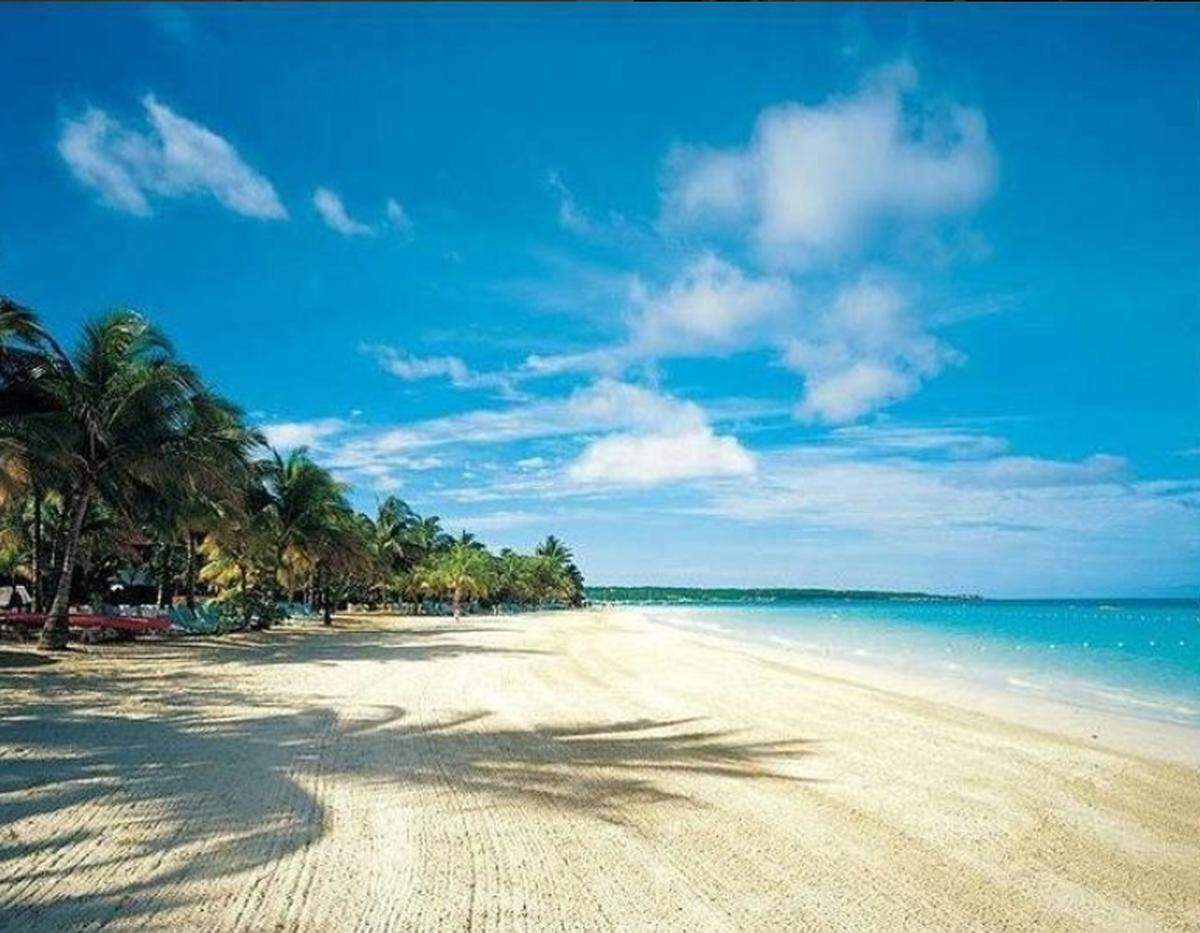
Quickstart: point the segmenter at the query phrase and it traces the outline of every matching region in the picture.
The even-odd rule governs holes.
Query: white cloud
[[[501,443],[518,440],[630,429],[645,431],[667,430],[680,424],[701,425],[707,422],[700,406],[643,387],[602,377],[591,385],[575,390],[564,399],[546,400],[500,409],[479,410],[420,422],[382,432],[369,440],[369,446],[378,451],[407,451],[456,443],[475,444]]]
[[[716,436],[701,406],[639,386],[602,378],[562,399],[539,401],[497,410],[480,410],[382,430],[330,421],[330,432],[314,435],[311,422],[268,426],[275,434],[295,443],[315,443],[340,430],[340,436],[324,446],[324,459],[339,470],[367,472],[385,467],[421,468],[419,452],[438,447],[511,443],[530,439],[608,434],[609,438],[592,439],[568,472],[576,480],[598,483],[647,484],[715,476],[741,475],[753,469],[753,458],[735,438]],[[527,478],[506,488],[545,491],[544,458],[523,458],[516,467]],[[624,473],[615,461],[623,456],[629,457]],[[657,457],[671,462],[655,467],[649,462]]]
[[[910,395],[947,365],[962,362],[961,354],[929,333],[900,287],[876,275],[865,275],[838,290],[823,309],[806,310],[794,285],[785,277],[754,277],[710,253],[692,261],[672,283],[654,292],[636,283],[630,298],[633,309],[628,318],[628,336],[624,341],[581,352],[527,357],[514,378],[587,371],[616,377],[639,362],[667,357],[718,355],[758,346],[778,348],[782,365],[804,376],[804,392],[794,411],[799,420],[843,424]]]
[[[661,289],[651,289],[635,277],[630,280],[626,297],[628,336],[623,342],[588,351],[551,355],[529,355],[522,365],[522,374],[537,376],[571,372],[591,372],[617,376],[636,362],[662,357],[722,354],[759,342],[785,325],[787,313],[796,309],[796,295],[790,283],[782,277],[757,278],[711,253],[704,253],[687,264],[676,278]]]
[[[1052,487],[1077,487],[1123,483],[1127,474],[1127,462],[1123,457],[1107,454],[1095,454],[1079,461],[1057,461],[1031,457],[1012,456],[996,458],[964,472],[961,481],[992,488],[1033,489]]]
[[[992,190],[995,174],[995,159],[981,112],[967,107],[914,99],[918,76],[910,64],[903,62],[875,74],[856,95],[813,105],[790,103],[769,108],[759,115],[751,141],[743,148],[724,150],[677,148],[668,159],[663,218],[670,224],[727,223],[750,229],[764,257],[773,262],[805,265],[817,256],[830,255],[860,244],[882,221],[939,217],[964,212],[979,203]]]
[[[504,397],[516,397],[512,376],[505,373],[479,373],[472,371],[462,359],[456,356],[437,356],[421,357],[404,353],[388,344],[360,344],[360,351],[373,357],[385,371],[405,381],[416,381],[433,378],[446,378],[454,387],[467,389],[482,388],[497,388]]]
[[[1196,522],[1200,485],[1197,481],[1130,481],[1121,459],[1100,453],[1078,460],[1002,456],[972,460],[916,459],[909,456],[880,457],[874,447],[866,460],[852,450],[809,445],[761,453],[755,476],[713,484],[708,502],[678,511],[697,515],[700,529],[713,517],[726,520],[719,543],[704,535],[714,564],[733,559],[753,547],[754,566],[737,565],[738,584],[798,584],[916,588],[934,591],[1019,595],[1105,594],[1142,592],[1192,579],[1200,551],[1200,525]],[[638,552],[629,565],[647,557]]]
[[[785,341],[782,364],[805,375],[804,392],[795,412],[802,420],[842,423],[854,420],[872,410],[912,394],[924,380],[937,374],[946,364],[960,361],[961,355],[925,331],[898,289],[884,282],[865,277],[842,289],[831,304],[810,322],[804,334]]]
[[[755,470],[755,459],[733,436],[718,437],[707,424],[669,432],[649,434],[622,433],[599,439],[589,444],[568,469],[568,477],[580,483],[632,486],[650,486],[695,479],[749,475]]]
[[[101,109],[90,108],[80,117],[65,121],[57,149],[78,180],[98,191],[104,204],[140,216],[152,215],[152,197],[174,198],[207,193],[231,211],[260,219],[282,219],[288,216],[271,183],[247,165],[229,142],[203,126],[180,116],[149,94],[141,99],[149,124],[149,132],[128,129]]]
[[[388,224],[394,229],[403,233],[411,233],[413,226],[411,219],[400,203],[393,198],[388,197],[385,206],[385,211]]]
[[[326,439],[343,431],[348,427],[347,422],[336,418],[327,418],[307,421],[275,422],[262,425],[261,429],[267,441],[272,446],[282,450],[316,446]]]
[[[526,357],[521,366],[521,374],[535,376],[549,376],[572,372],[589,372],[618,377],[629,365],[633,357],[628,347],[624,345],[613,345],[592,350],[573,353],[553,354],[544,355],[532,354]]]
[[[1077,461],[1005,456],[968,460],[927,460],[901,456],[864,459],[851,450],[831,450],[810,446],[777,451],[762,457],[758,480],[716,490],[709,512],[726,517],[757,521],[800,520],[815,527],[851,530],[872,534],[906,532],[936,535],[960,530],[1031,534],[1043,531],[1102,533],[1111,522],[1113,530],[1144,508],[1160,509],[1159,497],[1146,487],[1127,483],[1124,459],[1101,453]]]
[[[832,430],[823,446],[834,449],[849,450],[860,456],[899,455],[935,455],[958,459],[974,459],[997,456],[1008,451],[1008,442],[1003,438],[962,427],[944,426],[919,426],[884,423],[880,424],[843,426]]]
[[[790,284],[782,278],[753,278],[712,254],[705,254],[695,260],[663,292],[639,294],[638,310],[632,322],[630,342],[639,355],[684,355],[696,352],[729,350],[741,345],[768,321],[791,309],[795,300]]]
[[[350,216],[339,196],[329,188],[319,187],[314,191],[312,200],[315,208],[327,225],[335,231],[347,236],[374,236],[374,230],[369,226],[356,220]]]
[[[581,235],[591,232],[593,225],[577,204],[572,193],[567,187],[557,172],[549,173],[548,183],[557,195],[559,200],[558,219],[560,226],[569,231]]]
[[[465,362],[461,358],[453,356],[433,357],[418,357],[410,354],[406,355],[389,346],[383,345],[363,345],[362,350],[374,356],[385,370],[403,380],[412,381],[435,377],[447,377],[453,384],[460,385],[467,383],[471,377],[471,373]]]

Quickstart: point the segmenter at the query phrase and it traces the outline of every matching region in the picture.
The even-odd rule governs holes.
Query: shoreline
[[[0,649],[0,929],[389,930],[731,930],[838,929],[1183,930],[1200,925],[1200,775],[1196,768],[1039,728],[810,667],[792,654],[596,610],[511,616],[338,618],[332,628],[300,621],[267,632],[86,647],[50,660],[30,649]]]
[[[633,624],[664,626],[726,645],[727,650],[746,652],[793,666],[797,673],[834,679],[848,684],[941,704],[1039,730],[1071,740],[1106,747],[1122,753],[1200,768],[1200,729],[1156,718],[1116,712],[1048,696],[1033,696],[959,678],[905,670],[818,654],[797,643],[777,643],[754,633],[742,633],[731,627],[713,628],[706,625],[666,619],[642,612],[640,606],[602,606],[587,611],[611,614]]]

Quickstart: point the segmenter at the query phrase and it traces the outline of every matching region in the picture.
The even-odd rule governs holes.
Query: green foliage
[[[256,589],[245,591],[238,589],[229,589],[218,595],[213,602],[218,608],[222,622],[222,629],[227,631],[248,628],[265,628],[285,618],[285,613],[272,593]]]
[[[86,323],[75,351],[66,355],[29,310],[0,295],[0,573],[33,580],[54,597],[51,613],[64,636],[67,606],[82,599],[99,604],[114,592],[144,601],[151,590],[165,603],[181,592],[192,607],[199,592],[213,596],[229,624],[265,627],[279,620],[278,603],[301,599],[326,611],[349,602],[377,606],[447,602],[456,614],[472,607],[578,605],[583,599],[583,580],[568,548],[551,535],[531,556],[505,551],[495,556],[468,530],[452,538],[436,516],[422,516],[396,496],[383,500],[374,518],[354,513],[341,485],[302,448],[284,455],[269,448],[234,405],[214,394],[152,325],[134,312],[118,311]],[[54,580],[48,568],[62,568]]]

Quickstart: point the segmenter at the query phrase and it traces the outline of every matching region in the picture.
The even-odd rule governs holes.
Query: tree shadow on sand
[[[507,725],[485,711],[465,712],[430,722],[393,707],[371,707],[369,716],[347,719],[330,706],[274,707],[218,687],[200,670],[142,679],[133,687],[149,698],[143,716],[102,698],[122,686],[100,675],[63,675],[53,668],[5,675],[39,679],[38,699],[0,712],[0,929],[101,927],[115,918],[150,918],[162,909],[198,901],[208,879],[245,873],[248,885],[276,862],[320,839],[331,815],[310,788],[339,777],[414,789],[451,786],[467,809],[500,799],[525,807],[548,807],[616,823],[627,808],[687,801],[665,787],[670,773],[700,773],[718,779],[802,780],[777,773],[778,764],[812,753],[808,741],[757,742],[689,720],[627,720],[523,728]],[[401,653],[438,644],[375,643],[343,632],[352,641],[343,648],[320,647],[316,656],[333,661],[378,655],[383,659],[438,656]],[[39,822],[64,807],[77,808],[73,827],[54,835]],[[56,879],[73,876],[89,894],[55,893]],[[259,707],[254,717],[232,717],[219,710],[249,703]],[[288,639],[270,645],[267,661],[289,658]],[[96,844],[102,837],[127,841],[102,859]],[[490,653],[493,649],[450,642],[450,651]]]

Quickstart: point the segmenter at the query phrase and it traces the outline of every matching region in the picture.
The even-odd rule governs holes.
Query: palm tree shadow
[[[715,780],[806,781],[780,772],[781,765],[814,753],[809,740],[757,741],[692,720],[637,719],[516,727],[485,710],[469,710],[428,721],[397,707],[373,707],[366,716],[344,718],[333,705],[312,705],[299,710],[217,687],[200,668],[140,679],[129,687],[159,701],[143,716],[116,705],[111,678],[62,674],[56,668],[7,675],[38,680],[39,699],[0,713],[0,892],[0,929],[97,927],[191,903],[209,878],[254,876],[322,839],[331,815],[313,787],[342,778],[413,789],[455,787],[466,810],[503,805],[544,808],[620,825],[645,806],[693,806],[672,776],[699,774]],[[379,643],[375,632],[339,645],[306,645],[303,656],[330,661],[452,656],[455,652],[492,650],[452,642],[441,644]],[[78,814],[74,827],[57,835],[39,829],[45,817],[69,806]],[[287,663],[302,656],[285,638],[267,652],[267,663]],[[126,841],[102,860],[87,855],[100,835]],[[214,661],[242,663],[242,650],[217,647]],[[258,707],[254,716],[231,716],[229,708]],[[73,892],[55,890],[69,875]]]
[[[32,650],[20,650],[14,651],[0,649],[0,670],[46,667],[57,663],[57,658],[51,657],[43,653]]]

